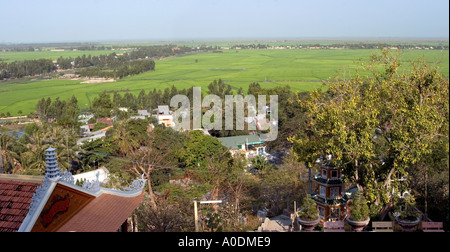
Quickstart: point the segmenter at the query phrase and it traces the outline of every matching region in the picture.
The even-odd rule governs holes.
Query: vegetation
[[[308,197],[307,197],[303,199],[303,203],[299,214],[300,219],[304,220],[309,221],[317,220],[319,216],[319,212],[317,209],[316,203],[315,202],[312,198]]]
[[[208,90],[207,86],[215,80],[221,79],[232,88],[233,93],[237,93],[241,87],[245,92],[250,83],[259,83],[262,88],[272,88],[290,86],[292,92],[312,91],[316,88],[328,88],[322,85],[322,81],[335,76],[338,71],[345,69],[347,73],[353,73],[357,69],[361,70],[360,75],[364,76],[368,71],[362,72],[362,67],[358,67],[355,61],[361,60],[366,63],[375,51],[369,50],[240,50],[238,54],[233,50],[225,50],[222,54],[204,53],[164,59],[156,62],[155,71],[145,73],[121,79],[115,82],[90,84],[80,84],[80,80],[39,80],[25,79],[0,82],[0,112],[9,112],[14,116],[19,109],[25,114],[32,112],[37,101],[44,97],[67,99],[73,95],[78,99],[80,109],[89,108],[92,104],[92,100],[104,91],[120,94],[122,98],[126,92],[131,93],[137,96],[142,89],[148,92],[154,90],[163,93],[166,88],[171,89],[173,85],[178,89],[188,89],[193,86],[202,87],[203,93]],[[424,51],[416,50],[404,50],[402,54],[399,71],[409,71],[408,62],[422,56],[430,64],[437,63],[440,72],[444,77],[448,77],[449,62],[448,53],[435,50]],[[198,64],[194,63],[197,58]],[[52,60],[57,60],[58,56]]]
[[[9,63],[0,62],[0,80],[12,78],[21,78],[27,76],[32,76],[36,75],[47,74],[55,71],[56,67],[51,60],[43,59],[36,60],[28,60],[21,62],[16,61],[8,64]]]
[[[52,102],[51,98],[43,98],[37,103],[36,107],[36,111],[41,121],[46,121],[49,119],[55,119],[58,125],[60,125],[66,128],[75,128],[78,124],[78,117],[80,113],[80,110],[78,106],[78,101],[74,95],[72,98],[66,101],[61,101],[58,96],[55,101]]]
[[[431,218],[438,221],[448,219],[448,179],[449,80],[440,70],[424,61],[413,62],[411,66],[404,66],[405,61],[388,50],[366,58],[367,64],[352,67],[357,72],[350,78],[343,74],[327,81],[325,87],[308,92],[296,85],[301,71],[294,62],[311,57],[320,58],[321,52],[300,51],[293,53],[257,50],[251,51],[208,53],[159,61],[156,71],[125,78],[114,83],[84,86],[74,81],[57,80],[21,84],[21,92],[16,84],[1,83],[1,90],[8,90],[11,95],[0,94],[10,104],[19,91],[24,95],[23,100],[32,103],[40,122],[27,125],[24,134],[20,139],[1,133],[1,167],[5,173],[43,175],[45,168],[44,150],[50,146],[57,148],[59,165],[75,174],[106,166],[111,174],[110,187],[124,186],[143,174],[147,180],[145,201],[135,213],[141,231],[192,231],[193,200],[210,199],[222,199],[224,203],[200,209],[203,231],[245,231],[255,226],[251,219],[257,209],[269,209],[269,216],[278,215],[295,200],[305,198],[306,192],[304,176],[308,166],[313,167],[317,158],[330,154],[343,172],[347,184],[358,186],[360,194],[353,197],[352,218],[361,219],[367,216],[383,219],[383,215],[402,203],[401,194],[411,188],[418,201],[418,207],[425,209]],[[175,94],[192,95],[192,83],[198,81],[205,94],[225,95],[230,94],[279,95],[279,139],[268,145],[272,150],[286,155],[273,164],[261,158],[252,161],[257,172],[249,172],[248,164],[252,162],[239,157],[233,157],[217,138],[204,134],[200,131],[180,132],[159,125],[148,133],[147,128],[151,120],[132,120],[127,118],[139,109],[150,109],[169,102]],[[98,118],[116,115],[120,118],[106,134],[106,139],[86,143],[80,148],[76,143],[78,136],[78,115],[81,111],[93,113]],[[310,199],[304,199],[305,211],[317,217],[317,212]],[[313,74],[316,81],[325,80],[330,68]],[[318,69],[326,63],[317,61],[311,69]],[[220,137],[238,132],[213,132]],[[40,94],[32,94],[36,89],[35,85],[47,85],[39,89]],[[349,60],[347,55],[335,54],[342,61]],[[119,113],[118,107],[127,107],[130,112]],[[24,108],[18,107],[14,111],[30,112]],[[74,90],[73,95],[63,96],[69,90]],[[186,83],[179,85],[177,78],[183,79]],[[263,66],[270,70],[260,73]],[[45,93],[41,90],[50,90],[54,93]],[[363,56],[367,51],[357,51]],[[1,111],[6,105],[0,104]]]
[[[409,188],[414,179],[406,179],[407,175],[425,169],[448,175],[449,80],[441,75],[435,67],[431,67],[425,62],[414,62],[409,73],[399,73],[400,62],[398,56],[386,50],[381,53],[373,56],[367,69],[372,71],[372,76],[365,78],[357,74],[351,79],[342,77],[330,82],[328,91],[324,92],[319,90],[311,92],[309,98],[298,102],[307,110],[308,127],[302,130],[301,137],[291,139],[300,160],[306,163],[312,163],[318,158],[330,153],[343,170],[348,183],[355,183],[370,203],[372,215],[383,219],[399,199],[398,195]],[[439,155],[441,164],[437,170],[429,160],[430,155]],[[448,201],[442,207],[448,206]],[[422,188],[420,194],[424,194]],[[445,155],[443,149],[447,150]]]
[[[412,221],[416,221],[420,214],[416,209],[416,204],[414,196],[408,193],[407,192],[396,207],[399,212],[399,219],[404,220]]]
[[[370,213],[366,198],[364,196],[361,192],[357,191],[357,192],[353,193],[351,202],[350,211],[350,216],[349,218],[354,221],[363,221],[367,220],[370,216],[369,215]]]

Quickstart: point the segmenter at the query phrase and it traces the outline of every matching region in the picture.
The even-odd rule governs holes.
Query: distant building
[[[81,145],[85,142],[89,142],[94,141],[98,139],[104,139],[106,136],[106,132],[110,129],[114,127],[112,125],[102,129],[94,132],[86,133],[87,137],[82,138],[78,139],[77,144],[77,145]]]
[[[131,116],[130,119],[133,120],[138,120],[141,119],[139,120],[144,120],[148,117],[142,116]]]
[[[97,120],[96,118],[96,123],[103,123],[108,125],[112,125],[113,124],[113,120],[110,118],[98,118]]]
[[[157,112],[160,115],[168,115],[173,113],[170,110],[168,105],[160,105],[159,107],[158,105]]]
[[[139,116],[150,117],[151,115],[148,110],[138,110],[138,112]]]
[[[174,125],[172,112],[170,111],[169,106],[165,105],[160,105],[162,106],[158,106],[156,118],[157,120],[157,124],[159,125],[164,124],[166,128],[167,127],[173,127]]]

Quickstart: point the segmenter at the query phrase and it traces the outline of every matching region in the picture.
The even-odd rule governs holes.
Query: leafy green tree
[[[21,154],[21,162],[25,169],[25,174],[32,175],[44,175],[46,168],[45,155],[45,151],[49,146],[44,140],[40,132],[38,131],[28,138],[28,142],[26,145],[27,151]]]
[[[255,172],[261,172],[268,168],[269,164],[264,156],[256,155],[258,156],[253,157],[250,161],[251,164]]]
[[[214,159],[224,153],[228,153],[228,149],[222,145],[218,139],[204,134],[202,131],[192,131],[187,134],[187,138],[184,144],[184,151],[180,155],[180,159],[182,166],[193,169],[205,169],[208,163],[208,159]]]
[[[14,147],[15,141],[16,139],[12,136],[7,135],[9,134],[0,134],[0,174],[5,173],[17,173],[16,169],[16,165],[20,159],[19,155],[15,152]]]
[[[299,217],[303,220],[312,221],[317,219],[319,215],[319,211],[318,210],[315,202],[312,198],[308,197],[306,197],[303,199],[303,203],[301,207]]]
[[[113,140],[118,148],[118,156],[125,157],[129,153],[139,148],[143,144],[147,141],[148,137],[147,130],[148,124],[146,120],[123,120],[118,122],[114,126],[114,128],[107,132],[107,136]]]
[[[223,100],[225,99],[225,95],[233,95],[232,88],[232,87],[220,79],[218,80],[219,81],[215,80],[211,83],[208,86],[208,92],[209,94],[213,94],[218,96]]]
[[[331,154],[337,165],[342,168],[348,181],[356,183],[360,191],[363,191],[372,208],[373,213],[380,213],[382,218],[397,200],[397,195],[407,189],[409,185],[398,180],[407,177],[409,169],[424,161],[437,145],[447,142],[448,151],[448,110],[449,82],[439,74],[438,70],[422,62],[414,62],[409,73],[399,73],[400,62],[398,56],[384,49],[379,55],[374,55],[367,66],[373,75],[364,78],[357,74],[351,79],[340,77],[329,83],[329,89],[325,92],[318,90],[313,91],[308,99],[299,102],[307,110],[309,132],[301,138],[297,137],[291,139],[301,161],[312,164],[318,158]],[[380,66],[385,71],[380,71]]]
[[[111,100],[110,94],[109,94],[105,91],[104,91],[96,98],[94,100],[92,104],[92,109],[96,118],[107,118],[111,116],[111,112],[114,108],[114,106]]]

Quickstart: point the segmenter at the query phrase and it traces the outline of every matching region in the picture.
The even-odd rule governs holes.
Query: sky
[[[443,0],[284,0],[76,0],[0,0],[0,43],[74,42],[153,40],[214,39],[289,38],[449,38],[449,0]]]

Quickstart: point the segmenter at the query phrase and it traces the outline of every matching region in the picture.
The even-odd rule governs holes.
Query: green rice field
[[[90,56],[108,55],[114,52],[118,53],[124,53],[125,51],[96,50],[98,51],[46,51],[24,52],[0,52],[0,60],[4,61],[8,63],[15,61],[33,60],[42,59],[50,59],[55,61],[60,57],[68,58],[70,57],[74,58],[80,56],[87,55],[85,56],[92,55]]]
[[[224,50],[223,53],[205,53],[180,57],[175,57],[157,61],[155,71],[149,72],[108,83],[80,84],[81,81],[70,80],[12,81],[0,82],[0,114],[9,112],[15,116],[20,109],[25,115],[34,110],[37,101],[44,97],[67,99],[75,95],[79,101],[80,108],[88,107],[94,98],[103,91],[113,91],[138,93],[142,90],[164,89],[173,85],[180,89],[188,88],[192,86],[202,87],[204,92],[212,81],[222,79],[237,90],[241,87],[246,91],[250,83],[257,82],[266,88],[289,85],[293,91],[308,91],[322,87],[321,81],[329,79],[344,71],[348,77],[358,69],[362,70],[358,65],[359,60],[366,62],[370,55],[379,51],[363,50]],[[431,64],[436,64],[440,67],[440,71],[447,79],[449,75],[449,52],[434,50],[408,50],[402,52],[402,70],[408,70],[407,66],[410,61],[421,57]]]

